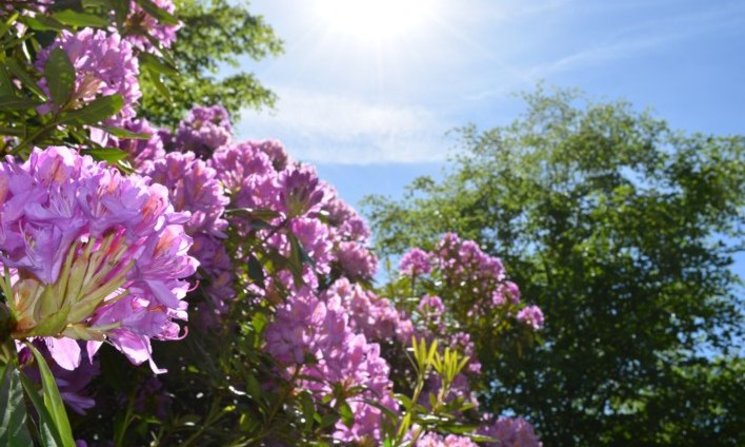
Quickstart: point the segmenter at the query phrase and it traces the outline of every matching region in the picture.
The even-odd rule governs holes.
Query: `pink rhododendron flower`
[[[192,108],[186,119],[182,120],[179,125],[176,133],[174,145],[176,150],[183,152],[190,151],[203,158],[208,158],[219,147],[229,143],[232,138],[232,127],[228,113],[222,106],[216,105],[209,107],[199,106]]]
[[[75,34],[64,30],[52,44],[40,52],[37,59],[37,69],[43,72],[50,54],[56,47],[64,50],[73,65],[76,75],[75,88],[69,101],[82,105],[91,101],[99,96],[121,95],[123,99],[123,106],[118,116],[122,118],[133,118],[135,114],[135,106],[141,95],[138,81],[139,71],[138,60],[133,53],[131,44],[116,33],[85,28]],[[43,78],[39,84],[44,91],[48,92],[47,82]],[[47,111],[55,106],[47,104],[40,110]]]
[[[182,23],[174,24],[168,24],[160,21],[142,9],[136,1],[130,1],[129,8],[130,12],[125,21],[126,34],[125,38],[129,41],[137,48],[144,51],[159,53],[152,42],[156,42],[161,48],[170,48],[176,38],[177,31],[182,27]],[[169,13],[173,14],[176,9],[172,0],[152,0],[152,3],[157,7]],[[147,38],[148,34],[153,40]]]
[[[13,338],[43,337],[52,356],[61,367],[71,370],[80,364],[81,353],[76,340],[86,340],[90,359],[102,341],[109,342],[138,364],[151,359],[150,339],[170,340],[179,338],[179,326],[174,320],[186,320],[186,303],[182,300],[189,286],[184,279],[195,273],[197,261],[187,254],[192,242],[182,226],[190,216],[173,211],[165,188],[136,175],[124,176],[115,169],[65,147],[51,147],[43,151],[35,150],[23,165],[9,159],[0,165],[0,259],[5,270],[3,285],[16,324],[12,332]]]
[[[496,439],[497,442],[484,444],[488,446],[499,447],[542,447],[542,444],[538,438],[531,424],[524,419],[519,417],[515,418],[501,417],[495,420],[492,416],[488,414],[484,416],[484,423],[478,433]]]
[[[416,447],[478,447],[478,445],[469,438],[464,436],[450,435],[444,436],[431,432],[425,434],[417,440]]]
[[[403,255],[399,264],[399,272],[404,275],[411,276],[416,276],[430,273],[431,269],[430,261],[430,257],[428,253],[418,248],[413,248]]]
[[[518,321],[520,321],[530,326],[536,330],[542,328],[544,323],[544,318],[543,314],[541,310],[538,306],[531,305],[526,307],[519,311],[516,317]]]

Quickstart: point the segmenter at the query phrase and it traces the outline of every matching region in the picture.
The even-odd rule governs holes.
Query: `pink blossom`
[[[526,307],[519,311],[516,317],[518,321],[520,321],[532,327],[533,329],[537,330],[543,327],[544,322],[544,318],[543,314],[541,310],[538,306],[532,305]]]
[[[182,300],[189,286],[184,279],[195,273],[197,261],[187,254],[192,242],[181,225],[189,216],[173,211],[165,189],[138,176],[123,176],[116,170],[67,148],[51,147],[43,151],[35,150],[27,162],[19,164],[10,159],[0,165],[0,259],[7,270],[10,290],[4,290],[17,323],[12,336],[20,339],[35,336],[45,337],[51,354],[60,366],[71,369],[80,363],[80,351],[73,339],[89,340],[88,351],[92,356],[102,341],[107,341],[121,350],[136,364],[150,359],[150,339],[175,339],[179,337],[179,326],[174,320],[186,320],[186,304]]]
[[[51,45],[41,51],[37,59],[37,69],[43,72],[50,54],[55,48],[62,48],[72,63],[76,74],[75,86],[70,102],[81,106],[100,96],[122,95],[124,105],[118,115],[122,118],[133,118],[135,114],[135,106],[141,95],[138,79],[139,73],[138,59],[134,56],[131,44],[116,33],[85,28],[74,34],[66,30],[61,32]],[[48,93],[47,80],[42,78],[39,86]],[[44,112],[53,108],[52,104],[47,104],[40,110]]]

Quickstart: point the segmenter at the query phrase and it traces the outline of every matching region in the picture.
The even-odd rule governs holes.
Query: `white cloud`
[[[436,162],[445,160],[447,149],[444,133],[449,127],[438,119],[431,111],[415,105],[382,103],[335,94],[319,93],[296,88],[276,88],[279,99],[276,112],[260,114],[247,109],[237,127],[238,137],[254,139],[275,138],[283,141],[289,152],[295,158],[308,162],[358,164],[427,162]]]

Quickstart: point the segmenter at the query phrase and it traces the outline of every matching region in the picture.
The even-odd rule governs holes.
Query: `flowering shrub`
[[[518,286],[509,281],[501,260],[485,255],[476,244],[447,233],[431,252],[416,248],[402,258],[400,272],[385,287],[373,288],[378,260],[368,247],[369,231],[363,221],[310,166],[293,160],[277,141],[235,141],[229,115],[222,107],[196,105],[176,129],[159,129],[137,117],[139,67],[162,70],[180,25],[168,0],[82,2],[77,10],[51,3],[23,9],[15,1],[2,14],[10,39],[8,54],[24,48],[33,56],[0,73],[0,100],[15,106],[0,111],[6,161],[0,164],[0,262],[2,266],[1,338],[2,396],[29,395],[34,411],[29,413],[23,400],[9,401],[8,409],[21,421],[39,420],[39,431],[20,424],[18,445],[34,443],[78,445],[247,445],[413,445],[418,446],[541,445],[524,419],[482,417],[479,412],[480,356],[511,331],[529,337],[544,324],[540,308],[521,304]],[[36,39],[51,26],[57,36]],[[72,410],[70,423],[62,403]]]

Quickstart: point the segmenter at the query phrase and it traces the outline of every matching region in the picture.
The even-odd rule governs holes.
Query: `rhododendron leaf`
[[[51,98],[56,105],[61,106],[65,105],[70,99],[75,87],[75,82],[76,78],[75,69],[66,52],[61,48],[55,48],[50,53],[44,68],[44,76],[47,82]]]
[[[487,436],[485,435],[475,434],[471,433],[466,435],[475,442],[482,443],[498,443],[501,441],[500,440],[494,437]]]
[[[10,28],[18,19],[20,16],[19,12],[15,11],[6,21],[0,23],[0,35],[5,34]]]
[[[104,28],[108,26],[109,22],[107,19],[93,14],[79,12],[69,9],[53,13],[52,17],[65,25],[77,27],[93,27]]]
[[[107,7],[113,7],[111,4],[110,0],[81,0],[81,4],[84,8]]]
[[[21,110],[33,108],[43,103],[34,99],[18,97],[13,95],[14,96],[0,96],[0,110]]]
[[[58,123],[74,122],[78,124],[94,124],[102,121],[118,113],[122,108],[124,103],[121,95],[117,94],[114,95],[101,97],[97,98],[86,105],[83,108],[66,113]]]
[[[7,58],[4,62],[6,68],[16,77],[20,80],[23,85],[35,94],[42,100],[46,101],[47,99],[43,91],[39,88],[35,79],[13,58]]]
[[[120,149],[116,148],[99,148],[95,149],[84,150],[84,153],[90,155],[97,160],[106,161],[110,163],[114,163],[118,161],[126,159],[128,157],[128,153]]]
[[[248,274],[251,280],[263,289],[265,286],[265,278],[263,266],[253,254],[249,254],[247,264],[248,270]]]
[[[16,90],[6,68],[4,64],[0,66],[0,96],[11,96]]]
[[[25,403],[23,397],[23,390],[20,382],[19,371],[12,366],[6,365],[3,369],[0,384],[0,446],[17,446],[21,447],[30,446],[34,446],[27,427],[27,415]]]
[[[342,421],[346,426],[350,428],[353,426],[355,418],[351,408],[346,401],[341,401],[338,406],[339,413]]]
[[[455,423],[441,423],[437,426],[442,430],[444,430],[450,433],[459,434],[467,434],[476,431],[479,427],[478,425]]]
[[[33,17],[27,16],[23,16],[18,20],[30,28],[37,31],[60,31],[64,29],[64,25],[58,21],[50,17],[40,14],[38,14]]]
[[[261,386],[257,378],[252,374],[247,374],[245,382],[246,382],[246,388],[249,395],[258,400],[262,397],[262,391]]]
[[[20,374],[20,379],[26,395],[31,401],[37,414],[38,418],[37,428],[40,439],[42,445],[52,447],[66,447],[71,444],[65,444],[53,419],[37,390],[37,385],[30,381],[24,374]]]
[[[234,208],[230,209],[226,209],[224,214],[236,215],[250,219],[257,219],[265,221],[270,221],[276,218],[281,217],[281,213],[277,211],[271,209],[253,208]]]
[[[111,126],[95,126],[116,137],[130,139],[137,139],[146,140],[152,137],[151,133],[134,132],[123,128]]]
[[[299,286],[303,284],[303,280],[302,276],[303,272],[303,250],[296,236],[289,234],[288,239],[290,243],[290,255],[287,261],[287,265],[291,272],[296,286]]]
[[[327,414],[326,414],[321,417],[320,424],[321,428],[324,428],[329,427],[335,424],[340,418],[339,414],[329,413]]]
[[[138,5],[145,11],[152,16],[158,19],[158,21],[164,24],[173,25],[179,24],[179,20],[174,16],[170,13],[158,7],[156,4],[149,0],[135,0]]]
[[[256,333],[262,333],[268,322],[266,315],[262,312],[257,312],[252,318],[252,324],[253,328]]]
[[[163,97],[166,101],[171,102],[172,98],[171,93],[167,86],[165,85],[160,77],[160,74],[151,69],[147,69],[143,70],[148,74],[148,77],[153,84],[156,89]]]
[[[310,430],[315,419],[317,415],[314,402],[311,394],[307,390],[303,390],[298,396],[298,398],[304,419],[305,419],[305,431]]]
[[[411,399],[407,396],[403,394],[395,394],[396,399],[405,407],[403,408],[409,409],[413,407],[413,403]]]
[[[63,402],[58,389],[56,381],[43,356],[32,344],[26,342],[26,347],[31,350],[36,361],[41,378],[42,390],[44,405],[49,412],[50,417],[59,433],[60,438],[64,447],[75,447],[75,442],[72,436],[72,432]]]
[[[173,66],[148,53],[144,53],[139,56],[140,63],[140,67],[172,78],[175,78],[179,76],[178,70]]]

